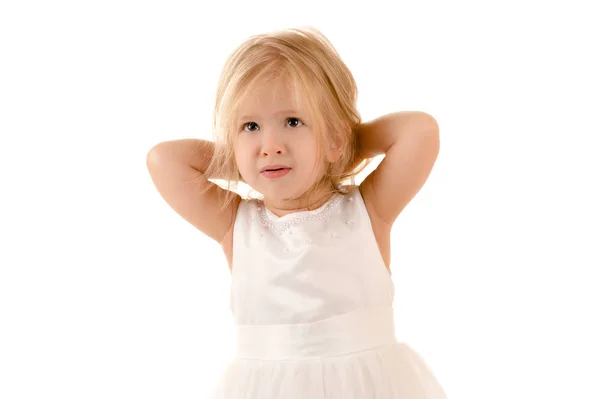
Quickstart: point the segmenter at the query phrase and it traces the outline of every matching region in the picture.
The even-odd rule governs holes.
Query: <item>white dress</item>
[[[214,393],[215,399],[367,399],[438,399],[447,397],[426,362],[406,344],[398,341],[395,336],[393,308],[394,285],[379,251],[366,208],[357,186],[347,186],[345,194],[336,194],[319,209],[277,217],[258,200],[242,200],[234,224],[231,297],[230,305],[237,328],[237,348],[235,357],[224,371]]]

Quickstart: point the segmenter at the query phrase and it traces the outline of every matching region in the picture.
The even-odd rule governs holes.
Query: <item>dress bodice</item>
[[[364,201],[357,186],[346,186],[344,194],[336,193],[323,205],[315,210],[298,212],[279,217],[268,210],[262,201],[254,199],[243,199],[239,205],[234,227],[233,240],[232,279],[230,305],[236,325],[258,325],[309,323],[353,311],[391,305],[394,297],[394,284],[379,250]]]

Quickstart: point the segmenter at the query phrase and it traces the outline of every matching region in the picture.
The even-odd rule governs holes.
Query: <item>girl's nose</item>
[[[267,132],[263,133],[262,148],[261,152],[263,156],[267,156],[276,154],[280,155],[284,153],[284,146],[280,139],[278,134],[274,132]]]

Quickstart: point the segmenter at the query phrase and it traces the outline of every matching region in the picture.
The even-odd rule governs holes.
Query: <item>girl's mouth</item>
[[[262,174],[262,175],[270,179],[273,179],[280,178],[288,174],[291,170],[291,168],[282,167],[280,168],[272,168],[266,169],[260,173]]]

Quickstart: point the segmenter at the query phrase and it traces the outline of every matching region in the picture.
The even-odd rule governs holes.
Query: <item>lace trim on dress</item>
[[[344,198],[342,194],[337,194],[335,198],[326,203],[320,212],[313,213],[307,213],[311,211],[302,212],[301,214],[288,218],[277,220],[271,220],[266,213],[266,209],[263,203],[258,203],[258,211],[261,224],[272,230],[276,233],[280,235],[292,226],[304,222],[316,222],[328,218],[337,209]]]

